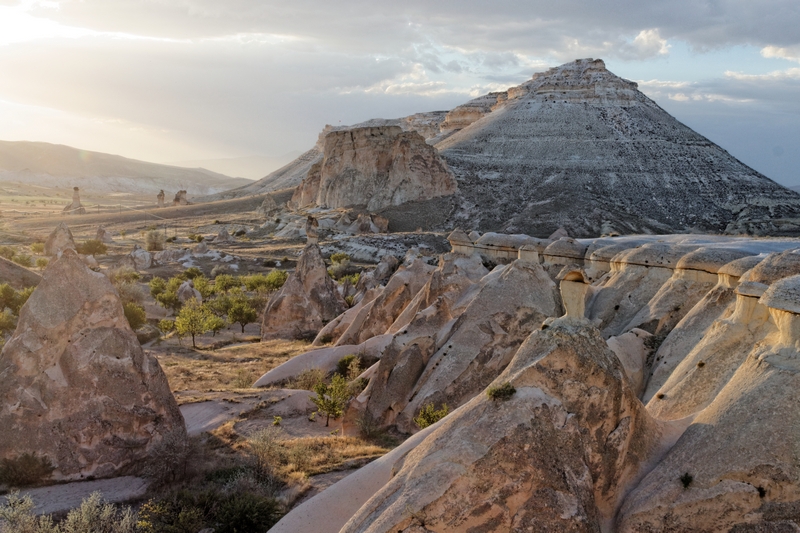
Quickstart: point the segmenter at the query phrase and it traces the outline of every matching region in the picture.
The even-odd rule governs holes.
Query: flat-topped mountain
[[[86,193],[123,193],[155,195],[161,190],[188,190],[192,195],[211,194],[252,182],[242,178],[233,178],[201,168],[192,169],[146,162],[108,154],[77,149],[68,146],[37,142],[22,141],[18,142],[0,141],[0,183],[12,184],[19,183],[49,187],[60,187],[70,190],[76,186]]]
[[[408,219],[435,211],[433,225],[437,229],[463,228],[547,236],[561,226],[574,236],[590,236],[611,233],[717,232],[767,234],[793,234],[800,231],[800,196],[755,171],[706,138],[679,122],[637,89],[637,84],[619,77],[607,70],[602,60],[582,59],[534,75],[529,81],[505,91],[487,94],[447,112],[422,113],[401,119],[363,123],[349,129],[383,125],[416,131],[435,147],[456,178],[457,191],[446,199],[432,199],[380,212],[391,220]],[[322,161],[325,138],[347,127],[325,128],[316,147],[285,167],[247,187],[220,195],[239,196],[297,185],[308,176],[313,165]],[[349,187],[347,178],[335,181],[343,188]]]

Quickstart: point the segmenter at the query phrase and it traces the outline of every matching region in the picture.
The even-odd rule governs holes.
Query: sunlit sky
[[[225,158],[260,155],[273,157],[310,148],[324,124],[349,124],[376,117],[391,118],[422,111],[448,109],[481,94],[519,84],[538,71],[578,58],[603,58],[611,71],[632,81],[670,113],[757,170],[785,185],[800,185],[800,3],[796,0],[613,0],[507,1],[443,0],[370,1],[170,0],[0,0],[0,140],[46,141],[157,162]]]

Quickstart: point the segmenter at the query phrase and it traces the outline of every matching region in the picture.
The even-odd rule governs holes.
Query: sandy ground
[[[81,502],[95,492],[100,492],[105,500],[113,503],[130,501],[143,497],[147,490],[148,483],[145,479],[129,476],[109,479],[77,482],[23,490],[19,492],[23,495],[30,495],[36,505],[35,514],[44,514],[61,513],[80,506]]]

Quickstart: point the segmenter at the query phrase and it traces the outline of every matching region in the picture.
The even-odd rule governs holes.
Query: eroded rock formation
[[[76,248],[72,233],[68,226],[62,221],[51,233],[46,240],[44,246],[44,253],[49,256],[59,256],[64,250],[68,249],[75,250]]]
[[[62,213],[69,215],[82,215],[86,213],[86,209],[82,204],[80,200],[79,187],[73,187],[73,193],[72,202],[63,208]]]
[[[347,309],[347,305],[337,289],[336,284],[329,276],[319,247],[315,244],[308,244],[303,251],[295,269],[281,288],[268,302],[262,324],[262,339],[284,338],[291,339],[314,338],[324,325],[334,319]]]
[[[446,164],[419,133],[412,131],[405,132],[398,126],[379,126],[330,131],[325,137],[322,160],[312,166],[307,176],[295,191],[291,201],[293,207],[303,207],[313,205],[331,208],[358,206],[363,206],[372,211],[409,202],[429,199],[454,194],[457,189],[456,182]]]
[[[185,439],[184,422],[157,360],[143,352],[124,315],[120,300],[107,277],[88,269],[73,251],[67,250],[45,270],[42,282],[22,308],[17,329],[0,354],[0,423],[4,429],[0,434],[0,457],[11,460],[26,452],[49,458],[55,468],[54,479],[81,479],[89,476],[104,477],[141,472],[149,456],[169,433]]]
[[[189,205],[190,203],[187,199],[187,190],[179,190],[174,197],[172,205],[174,206],[185,205]]]
[[[157,208],[161,208],[165,207],[165,196],[166,196],[164,191],[162,188],[157,195]]]

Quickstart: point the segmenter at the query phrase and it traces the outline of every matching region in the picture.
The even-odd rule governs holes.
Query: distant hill
[[[282,167],[299,156],[302,152],[294,151],[277,156],[263,156],[259,155],[231,158],[178,161],[170,162],[171,165],[193,168],[200,167],[230,176],[247,178],[248,179],[257,180]]]
[[[77,149],[67,146],[47,143],[22,141],[16,142],[0,141],[0,184],[12,187],[16,184],[35,185],[46,187],[71,189],[76,186],[86,193],[102,194],[111,193],[127,193],[139,195],[155,195],[162,189],[166,192],[168,200],[177,190],[186,189],[189,197],[211,194],[249,184],[251,180],[231,177],[201,168],[189,168],[145,162],[114,155]]]

